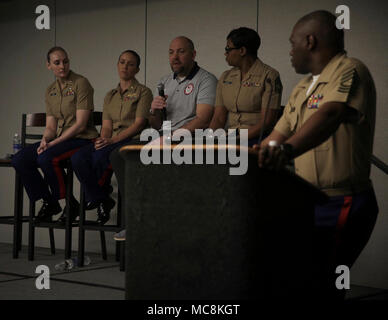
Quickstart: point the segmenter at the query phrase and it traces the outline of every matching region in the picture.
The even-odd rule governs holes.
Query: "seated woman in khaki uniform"
[[[233,68],[224,72],[218,82],[216,95],[215,110],[209,128],[215,130],[220,128],[235,129],[248,129],[248,134],[249,144],[252,145],[259,137],[262,129],[268,135],[277,120],[277,113],[280,108],[282,89],[282,85],[279,74],[276,70],[262,62],[257,56],[257,52],[260,46],[261,41],[259,36],[256,31],[245,27],[241,27],[230,32],[227,37],[227,43],[225,50],[226,62]],[[266,119],[264,124],[264,114]]]
[[[98,217],[97,222],[104,225],[109,219],[111,210],[115,204],[114,200],[110,196],[111,191],[110,180],[112,173],[112,168],[109,158],[111,152],[115,149],[123,145],[130,143],[134,138],[138,138],[140,133],[146,126],[150,108],[153,97],[151,90],[137,81],[135,75],[139,72],[140,58],[136,52],[131,50],[127,50],[120,55],[118,60],[117,67],[120,82],[116,88],[109,91],[105,97],[103,109],[103,120],[100,137],[96,139],[94,144],[86,146],[76,153],[71,159],[74,170],[85,191],[86,209],[91,210],[97,208]]]
[[[65,50],[60,47],[52,47],[47,54],[47,68],[52,71],[56,79],[46,90],[46,127],[41,142],[27,146],[13,156],[12,165],[20,175],[25,188],[29,197],[33,202],[43,198],[43,204],[36,218],[37,221],[50,221],[53,215],[60,213],[62,209],[57,200],[65,198],[65,174],[60,164],[64,160],[68,159],[80,148],[91,143],[91,139],[97,138],[98,133],[93,125],[91,115],[94,109],[93,100],[93,89],[88,80],[70,70],[70,61]],[[71,210],[71,220],[74,220],[78,213],[78,203],[73,197],[70,202]],[[60,217],[60,222],[65,222],[64,214]],[[40,174],[38,167],[42,170],[44,177]]]

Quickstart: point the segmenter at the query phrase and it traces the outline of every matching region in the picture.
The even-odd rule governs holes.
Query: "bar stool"
[[[34,221],[35,213],[35,202],[30,200],[29,217],[29,231],[28,254],[28,260],[34,260],[35,238],[35,228],[49,228],[50,232],[50,241],[51,253],[55,255],[55,244],[54,240],[53,229],[65,229],[65,259],[71,258],[72,244],[72,228],[78,227],[78,222],[71,222],[69,218],[71,209],[70,200],[73,194],[73,170],[70,159],[68,159],[62,162],[63,168],[66,172],[66,177],[65,181],[66,185],[66,195],[65,199],[66,203],[65,210],[66,224],[60,224],[55,221],[51,222],[38,222]],[[102,124],[102,112],[93,112],[93,118],[94,124],[98,126]],[[103,254],[106,254],[106,249],[104,244],[103,249]],[[105,243],[105,237],[100,240]],[[45,113],[44,116],[45,121]]]
[[[14,203],[14,211],[12,216],[0,216],[0,224],[13,225],[13,258],[17,260],[19,253],[21,249],[22,239],[22,225],[24,222],[28,222],[28,216],[23,216],[23,189],[20,177],[15,171]],[[0,167],[7,167],[12,168],[11,161],[10,159],[0,159]]]
[[[124,221],[122,213],[121,202],[121,196],[118,190],[117,205],[117,219],[116,224],[110,225],[99,225],[97,222],[86,220],[85,209],[85,194],[83,186],[81,184],[80,199],[79,229],[78,257],[78,266],[80,267],[84,266],[85,245],[85,231],[90,230],[99,231],[101,239],[101,243],[103,255],[103,259],[107,260],[105,237],[105,232],[118,232],[124,229]],[[120,261],[120,271],[124,271],[125,267],[124,259],[125,255],[124,242],[120,243],[116,241],[116,261]]]
[[[22,238],[22,224],[29,221],[29,216],[23,216],[23,186],[19,175],[16,171],[15,174],[14,208],[14,216],[0,217],[0,224],[10,224],[14,226],[13,245],[13,258],[18,258],[19,251],[21,250]],[[46,121],[46,117],[45,113],[33,113],[31,114],[22,114],[22,119],[21,142],[22,148],[38,141],[42,139],[42,134],[33,133],[32,128],[41,128],[45,127]],[[49,228],[49,232],[51,251],[55,253],[54,237],[52,228]],[[0,163],[0,167],[12,167],[11,163],[11,159],[2,159]]]

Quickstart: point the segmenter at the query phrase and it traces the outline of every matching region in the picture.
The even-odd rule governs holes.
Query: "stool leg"
[[[55,255],[55,241],[53,228],[49,228],[49,234],[50,242],[51,254],[54,255]]]
[[[71,257],[72,245],[72,224],[70,218],[70,200],[73,190],[73,171],[71,167],[71,164],[69,162],[68,166],[66,179],[67,183],[66,188],[66,210],[65,214],[66,218],[65,231],[65,259],[70,259]]]
[[[120,252],[121,247],[120,246],[120,242],[118,241],[116,241],[115,248],[115,259],[118,263],[120,261],[120,257],[121,251]]]
[[[102,256],[103,260],[107,260],[107,252],[106,247],[105,232],[101,230],[100,230],[101,246],[102,252]]]
[[[120,231],[124,229],[125,227],[124,218],[122,214],[122,199],[121,195],[120,190],[118,190],[117,203],[117,223],[120,227]],[[125,253],[124,248],[124,242],[122,242],[116,241],[116,261],[120,261],[120,271],[124,271],[124,257]]]
[[[120,271],[125,271],[125,241],[124,241],[120,243]]]
[[[28,251],[28,260],[33,261],[34,259],[34,255],[35,237],[35,228],[34,224],[35,208],[35,203],[34,201],[30,201],[29,210],[29,232]]]
[[[22,205],[22,197],[20,197],[21,194],[23,190],[21,187],[21,183],[19,175],[15,172],[15,179],[14,202],[14,222],[13,227],[14,225],[13,236],[13,257],[14,259],[18,258],[18,254],[21,249],[22,231],[22,216],[21,218],[22,210],[19,209]]]
[[[84,227],[85,219],[85,204],[84,189],[82,185],[81,184],[80,197],[80,202],[79,223],[79,232],[78,253],[78,267],[82,267],[84,264],[85,244],[85,231]]]
[[[118,189],[117,202],[117,225],[121,227],[123,226],[123,223],[121,211],[121,197],[120,192]],[[120,261],[121,253],[121,249],[120,242],[116,241],[116,248],[115,253],[116,257],[115,258],[118,263]],[[124,228],[122,228],[118,231],[120,231]]]
[[[20,223],[19,222],[18,231],[18,251],[20,251],[22,247],[22,240],[23,220],[23,197],[24,191],[20,176],[19,176],[17,180],[18,188],[18,201],[17,199],[18,205],[18,215]]]

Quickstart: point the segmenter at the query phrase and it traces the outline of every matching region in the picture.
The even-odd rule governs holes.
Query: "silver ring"
[[[268,146],[273,147],[277,147],[278,145],[277,141],[275,140],[270,140],[268,144]]]

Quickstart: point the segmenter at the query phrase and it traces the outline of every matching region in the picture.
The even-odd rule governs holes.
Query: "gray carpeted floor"
[[[35,255],[35,261],[28,261],[27,256],[27,248],[23,247],[18,259],[12,259],[12,246],[9,244],[0,244],[0,300],[81,300],[85,299],[90,300],[123,300],[125,296],[125,273],[119,271],[119,263],[115,261],[115,256],[108,256],[108,260],[104,261],[100,254],[87,254],[91,259],[91,264],[82,268],[75,268],[69,271],[56,271],[54,267],[56,264],[64,260],[64,252],[58,249],[56,255],[51,255],[50,250],[43,248],[36,248]],[[36,284],[37,277],[42,273],[36,273],[36,268],[40,265],[45,265],[49,268],[50,276],[50,289],[37,289]]]
[[[24,246],[18,259],[12,259],[12,244],[0,244],[0,300],[123,300],[125,297],[125,273],[119,271],[119,263],[115,261],[114,256],[109,256],[107,261],[102,260],[101,254],[87,254],[91,259],[91,265],[81,268],[75,268],[70,271],[56,271],[54,268],[55,264],[63,261],[64,253],[58,249],[56,255],[51,255],[50,250],[43,248],[36,248],[35,255],[35,261],[28,261],[27,256],[27,248]],[[352,285],[347,294],[347,301],[375,301],[388,300],[388,290]],[[40,265],[46,265],[50,271],[50,289],[37,289],[36,284],[37,277],[41,274],[36,273],[36,268]]]

